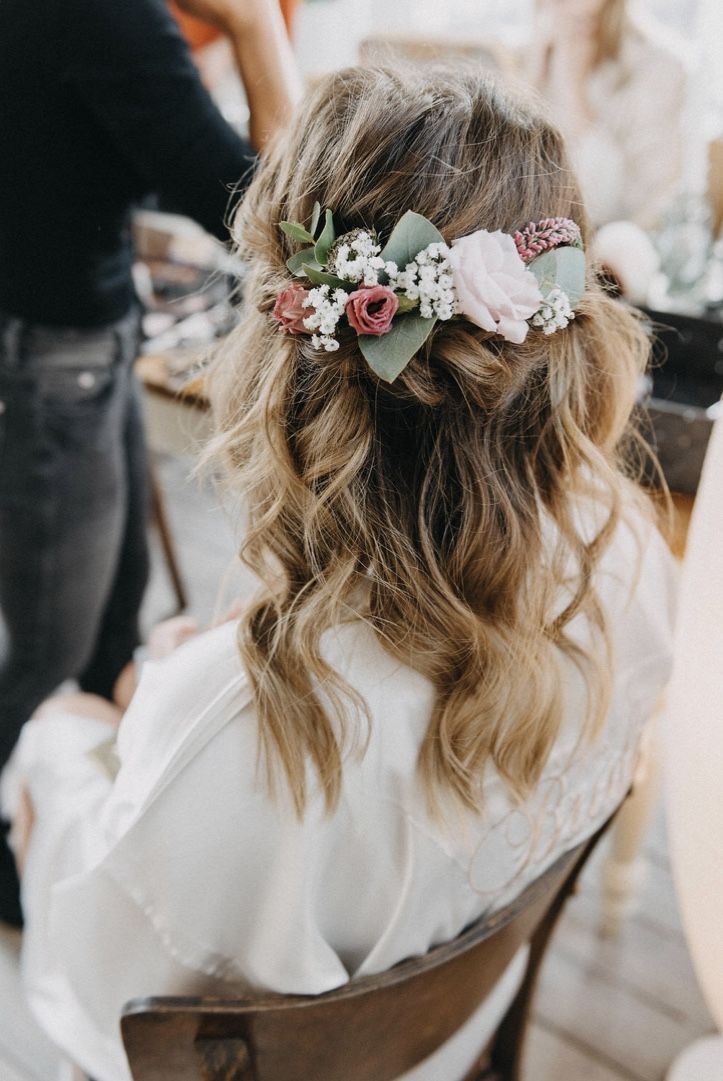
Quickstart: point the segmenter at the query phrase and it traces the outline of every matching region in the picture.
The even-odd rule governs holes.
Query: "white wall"
[[[529,31],[534,0],[306,0],[301,9],[297,25],[297,48],[304,70],[311,72],[327,71],[354,62],[358,43],[365,35],[374,32],[409,32],[423,34],[446,33],[463,34],[468,31],[486,36],[524,37]],[[723,17],[723,0],[633,0],[637,7],[650,12],[673,29],[687,36],[695,35],[698,12],[705,9],[708,34],[714,21],[718,23],[718,49],[723,48],[720,34]]]

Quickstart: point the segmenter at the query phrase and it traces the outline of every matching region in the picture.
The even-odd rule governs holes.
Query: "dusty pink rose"
[[[359,334],[380,336],[388,332],[398,308],[398,299],[390,287],[382,285],[375,285],[368,287],[363,287],[350,294],[345,309],[349,323]]]
[[[278,321],[287,333],[308,334],[312,333],[304,325],[303,320],[312,314],[312,308],[302,306],[304,301],[308,295],[309,291],[299,284],[295,283],[290,285],[279,294],[276,300],[272,314],[274,319]]]
[[[518,344],[525,340],[529,328],[526,321],[538,310],[542,301],[542,295],[536,277],[526,267],[517,250],[513,237],[500,231],[491,232],[480,230],[453,242],[449,256],[460,313],[483,329],[501,334],[508,341]]]

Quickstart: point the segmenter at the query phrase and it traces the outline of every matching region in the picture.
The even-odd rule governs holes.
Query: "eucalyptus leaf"
[[[390,383],[396,379],[429,336],[437,318],[424,318],[415,312],[396,318],[387,334],[379,336],[359,335],[358,340],[359,347],[365,359],[374,372],[384,381]]]
[[[328,253],[336,237],[332,213],[328,208],[325,212],[324,226],[314,248],[314,257],[316,262],[322,266],[326,264]]]
[[[327,285],[335,289],[343,289],[344,291],[351,292],[357,288],[357,284],[342,279],[319,268],[317,263],[312,264],[306,263],[303,268],[307,278],[316,285]]]
[[[444,242],[443,237],[432,223],[424,217],[412,211],[407,211],[394,228],[385,247],[381,253],[381,257],[386,261],[394,261],[401,270],[414,259],[416,255],[430,244]]]
[[[320,202],[316,201],[313,208],[311,222],[309,228],[309,232],[315,237],[321,214],[321,207]]]
[[[280,229],[290,238],[299,242],[309,244],[313,244],[314,240],[313,236],[301,223],[282,221],[279,224]]]
[[[303,276],[307,273],[304,268],[304,263],[313,265],[314,255],[314,248],[310,247],[296,253],[286,261],[286,265],[290,272],[295,276]]]
[[[544,298],[555,288],[559,288],[568,296],[571,307],[574,309],[583,295],[585,287],[585,253],[580,248],[565,246],[546,252],[529,261],[528,268],[536,277]]]

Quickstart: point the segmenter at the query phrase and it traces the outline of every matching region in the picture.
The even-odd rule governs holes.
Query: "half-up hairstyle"
[[[589,716],[580,718],[581,734],[595,732],[606,712],[611,681],[605,622],[594,588],[595,569],[630,499],[622,464],[638,375],[645,369],[649,345],[636,319],[599,288],[590,269],[586,292],[569,327],[549,337],[534,329],[516,346],[459,319],[440,324],[393,384],[384,384],[368,368],[348,328],[336,353],[315,351],[309,338],[285,335],[270,317],[275,298],[291,279],[284,263],[295,247],[277,228],[280,220],[309,221],[314,203],[333,208],[338,235],[354,228],[375,228],[383,242],[408,208],[433,221],[447,242],[481,229],[509,232],[542,217],[572,217],[589,240],[586,218],[560,135],[529,102],[518,101],[476,70],[346,69],[322,81],[263,162],[234,223],[239,253],[248,265],[241,322],[218,355],[211,387],[218,433],[215,450],[225,463],[229,483],[245,502],[248,524],[240,557],[263,580],[262,592],[241,620],[239,646],[254,690],[268,780],[281,768],[299,814],[305,807],[307,768],[311,763],[330,809],[339,795],[343,756],[356,735],[348,718],[354,694],[319,654],[321,635],[353,614],[366,619],[386,651],[430,680],[437,696],[418,765],[431,803],[448,794],[470,808],[479,807],[481,774],[490,762],[520,798],[536,784],[558,732],[563,707],[559,653],[568,654],[583,671],[589,692]],[[589,496],[599,510],[596,529],[583,536],[574,509]],[[580,613],[592,628],[589,650],[572,643],[565,628]]]

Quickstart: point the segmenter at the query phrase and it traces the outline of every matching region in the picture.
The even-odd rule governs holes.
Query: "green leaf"
[[[326,272],[320,269],[317,264],[304,263],[303,268],[304,272],[309,280],[316,285],[326,284],[333,288],[340,288],[350,293],[357,288],[356,284],[343,280],[332,274]]]
[[[309,228],[309,232],[315,237],[321,214],[321,207],[320,202],[316,201],[313,208],[311,222]]]
[[[398,311],[400,315],[414,310],[419,307],[419,302],[417,300],[413,300],[402,294],[396,294],[398,302]]]
[[[286,265],[290,272],[295,276],[303,276],[307,273],[304,268],[304,264],[313,263],[314,255],[314,248],[310,247],[296,253],[286,261]]]
[[[387,334],[379,336],[359,335],[358,342],[360,349],[368,364],[383,381],[390,383],[394,381],[425,342],[434,327],[437,318],[424,318],[415,312],[396,318]]]
[[[407,211],[394,228],[385,247],[381,253],[381,257],[386,261],[394,261],[401,270],[421,251],[430,244],[444,242],[443,237],[432,223],[424,217],[412,211]]]
[[[282,221],[279,224],[280,229],[290,238],[299,242],[309,244],[314,244],[314,239],[312,235],[301,223]]]
[[[322,266],[326,264],[328,253],[336,237],[332,213],[328,208],[325,212],[324,226],[314,248],[314,257],[316,262]]]
[[[545,299],[554,288],[558,288],[567,294],[573,310],[583,295],[585,287],[585,255],[582,249],[574,247],[561,247],[541,254],[529,262],[528,269],[533,271]]]

